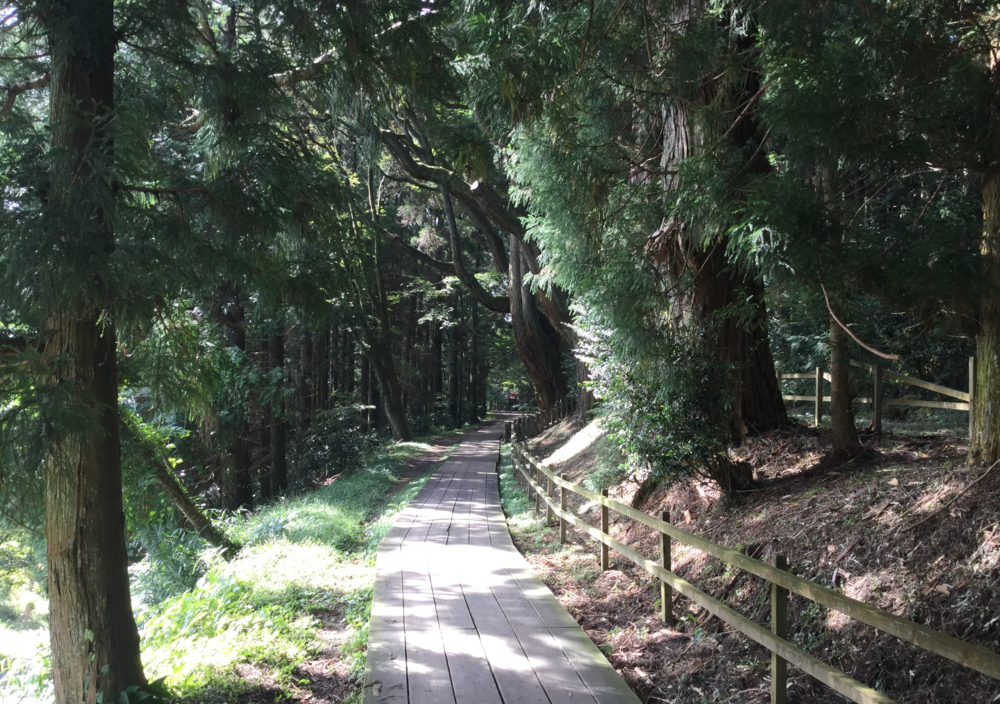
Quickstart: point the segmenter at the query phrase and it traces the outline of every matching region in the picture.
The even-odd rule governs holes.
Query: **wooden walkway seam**
[[[491,424],[479,430],[472,439],[462,443],[400,514],[378,548],[363,697],[364,704],[637,704],[639,700],[577,623],[529,567],[512,542],[500,504],[497,465],[502,424]]]

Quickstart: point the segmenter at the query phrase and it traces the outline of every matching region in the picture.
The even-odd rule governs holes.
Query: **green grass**
[[[136,607],[146,675],[150,681],[162,678],[173,696],[199,701],[229,701],[250,688],[237,671],[237,664],[252,664],[267,671],[280,690],[279,699],[292,696],[295,666],[319,652],[321,618],[332,613],[343,617],[350,632],[341,652],[358,676],[363,669],[374,567],[374,551],[398,512],[415,496],[429,475],[412,482],[390,499],[385,499],[405,459],[429,452],[432,446],[421,442],[395,443],[366,466],[308,494],[282,500],[245,518],[232,518],[224,525],[229,535],[244,547],[236,558],[226,563],[212,550],[201,555],[208,569],[195,588],[146,608]],[[0,664],[0,701],[28,699],[52,700],[50,679],[21,664],[6,667],[16,674],[3,678],[4,664]],[[47,641],[47,633],[32,631],[32,647]],[[45,682],[37,693],[29,689]],[[8,643],[1,630],[0,642]]]
[[[510,446],[505,444],[501,446],[499,470],[501,504],[509,525],[521,540],[528,544],[537,552],[551,552],[553,548],[551,539],[554,529],[545,525],[542,519],[545,514],[535,515],[533,498],[518,485],[510,455]]]
[[[175,696],[200,697],[206,689],[237,690],[242,686],[233,666],[247,662],[266,668],[283,690],[293,684],[294,666],[318,652],[319,613],[330,612],[342,613],[353,632],[350,639],[352,663],[357,673],[363,668],[375,549],[391,525],[394,515],[405,506],[426,482],[426,477],[412,483],[386,503],[385,498],[404,459],[430,451],[430,446],[420,443],[398,443],[386,454],[364,468],[314,492],[269,506],[230,528],[230,535],[245,547],[234,561],[214,563],[196,588],[164,602],[139,616],[145,667],[150,680],[162,677]]]

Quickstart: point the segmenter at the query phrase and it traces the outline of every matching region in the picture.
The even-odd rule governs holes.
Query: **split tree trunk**
[[[714,324],[717,331],[715,348],[718,361],[732,370],[733,405],[731,418],[734,437],[739,437],[749,432],[760,433],[787,423],[787,416],[776,375],[767,332],[767,315],[763,300],[763,283],[756,277],[738,274],[726,261],[724,244],[720,242],[706,253],[694,256],[694,265],[697,269],[692,306],[696,319],[703,323]],[[753,307],[753,318],[746,322],[726,309],[748,301]]]
[[[565,375],[561,367],[559,356],[559,337],[539,311],[534,295],[528,290],[523,281],[523,276],[528,270],[519,240],[510,237],[510,272],[509,283],[512,329],[516,347],[534,387],[537,406],[542,409],[548,409],[558,400],[566,395],[567,387]]]
[[[45,324],[45,352],[54,359],[51,383],[68,390],[67,402],[79,406],[92,423],[89,428],[59,428],[46,455],[46,528],[52,664],[56,704],[115,702],[128,686],[146,686],[129,591],[120,452],[116,337],[113,319],[104,308],[106,291],[82,292],[76,302],[52,313]],[[50,107],[52,172],[51,206],[70,210],[69,202],[80,194],[103,191],[100,178],[90,172],[91,159],[109,157],[112,147],[107,134],[97,129],[96,121],[109,113],[113,105],[115,33],[111,0],[57,0],[48,7],[51,60]],[[64,232],[63,246],[79,252],[81,261],[111,254],[115,240],[100,203],[89,204],[90,212],[72,212],[85,226]],[[87,277],[100,288],[98,274]]]

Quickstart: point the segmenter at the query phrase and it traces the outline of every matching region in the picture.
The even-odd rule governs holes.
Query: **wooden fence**
[[[969,357],[969,392],[964,392],[939,385],[887,370],[878,365],[872,365],[851,361],[852,366],[865,369],[872,373],[872,397],[855,397],[853,402],[873,405],[874,427],[875,432],[881,432],[883,406],[904,406],[949,409],[970,412],[969,419],[970,439],[972,424],[972,409],[975,393],[976,357]],[[815,423],[817,427],[821,424],[823,413],[822,403],[830,401],[830,396],[823,396],[823,384],[832,380],[831,376],[817,367],[814,372],[782,374],[778,373],[779,386],[784,380],[801,379],[815,379],[815,391],[813,395],[801,395],[781,394],[784,400],[813,402]],[[885,398],[884,393],[884,380],[891,380],[914,386],[953,398],[959,401],[938,401],[909,398]]]
[[[512,433],[523,440],[527,438],[534,437],[548,428],[574,412],[576,408],[576,399],[563,398],[550,408],[531,415],[522,416],[515,420],[506,423],[504,438],[505,442],[511,442]]]
[[[511,442],[515,474],[521,486],[534,494],[536,513],[544,503],[548,523],[558,517],[561,543],[566,541],[567,526],[572,525],[599,542],[601,569],[609,569],[609,550],[615,551],[661,581],[661,620],[671,621],[674,591],[686,597],[737,630],[771,651],[771,703],[786,704],[787,663],[797,667],[853,701],[863,704],[891,704],[893,700],[855,680],[796,646],[787,639],[787,602],[791,591],[823,606],[837,611],[889,634],[996,679],[1000,679],[1000,656],[990,650],[970,644],[851,598],[786,571],[787,563],[783,556],[775,555],[773,564],[767,564],[734,550],[681,530],[669,522],[669,513],[664,511],[659,519],[609,498],[606,491],[597,493],[553,473],[530,455],[525,444],[526,436],[518,433],[516,427],[538,428],[536,421],[524,418],[507,423],[505,435]],[[771,630],[763,627],[671,572],[671,543],[675,540],[765,580],[771,585]],[[609,535],[608,510],[613,510],[658,532],[660,540],[660,561],[651,560]],[[601,528],[592,526],[567,508],[568,491],[601,506]]]

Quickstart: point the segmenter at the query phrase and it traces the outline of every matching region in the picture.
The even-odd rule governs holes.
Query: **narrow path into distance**
[[[364,703],[501,704],[636,704],[640,701],[545,585],[532,572],[512,543],[500,505],[497,466],[502,422],[482,427],[471,439],[463,442],[400,515],[378,549],[364,691]]]

